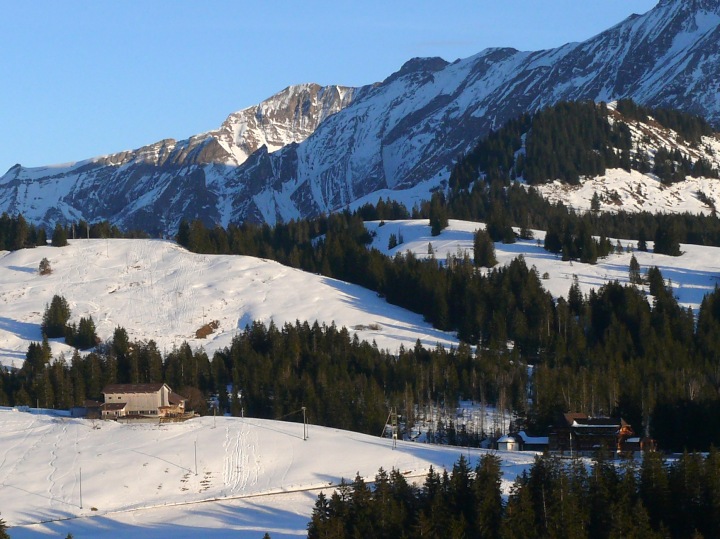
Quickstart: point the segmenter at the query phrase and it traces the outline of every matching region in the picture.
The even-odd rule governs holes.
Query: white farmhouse
[[[187,399],[176,393],[165,383],[145,383],[141,384],[110,384],[103,389],[104,401],[102,408],[102,419],[116,419],[122,417],[171,417],[185,414],[185,406]]]

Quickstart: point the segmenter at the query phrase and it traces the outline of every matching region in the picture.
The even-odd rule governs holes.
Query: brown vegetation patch
[[[204,325],[196,331],[195,337],[199,339],[203,339],[205,338],[219,328],[219,321],[216,320]]]
[[[370,330],[374,331],[378,331],[382,330],[382,326],[376,323],[372,323],[374,324],[364,325],[357,325],[353,326],[353,329],[357,331]]]

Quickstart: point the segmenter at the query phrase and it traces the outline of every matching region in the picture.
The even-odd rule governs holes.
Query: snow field
[[[205,417],[174,424],[127,424],[55,417],[0,409],[0,506],[13,538],[34,537],[72,533],[76,537],[165,537],[171,534],[187,538],[201,530],[220,529],[210,532],[211,537],[224,537],[232,528],[234,537],[254,537],[268,530],[274,538],[303,534],[319,489],[336,486],[343,477],[350,482],[358,473],[367,480],[372,480],[380,467],[398,469],[409,478],[421,480],[431,466],[450,469],[461,453],[475,463],[484,451],[402,442],[393,450],[391,440],[311,425],[307,440],[303,440],[303,424],[245,418]],[[504,477],[503,488],[506,494],[514,478],[531,464],[534,454],[502,453]]]
[[[507,264],[522,254],[528,267],[535,267],[541,277],[543,286],[555,297],[566,297],[575,275],[584,294],[608,282],[617,280],[621,283],[629,283],[629,266],[631,257],[635,255],[643,275],[651,266],[657,266],[682,306],[692,308],[696,313],[704,296],[714,290],[720,276],[720,248],[681,244],[682,256],[676,257],[652,253],[653,242],[648,242],[649,252],[636,251],[636,242],[631,240],[620,240],[623,250],[622,254],[610,254],[593,265],[569,261],[562,261],[560,257],[543,249],[544,231],[533,231],[535,237],[531,240],[519,240],[513,244],[494,243],[499,266]],[[486,226],[482,223],[454,220],[449,220],[449,226],[438,236],[432,237],[427,220],[402,220],[398,221],[386,221],[382,227],[379,222],[366,223],[366,227],[376,234],[372,246],[391,256],[409,251],[419,258],[428,258],[428,244],[432,244],[435,258],[443,262],[448,255],[453,256],[467,254],[473,260],[473,236],[475,231]],[[390,250],[386,248],[391,234],[402,235],[405,242]],[[617,239],[610,239],[614,247]],[[631,253],[625,250],[630,245]]]
[[[202,347],[210,354],[229,345],[236,334],[255,321],[281,326],[299,320],[344,326],[364,340],[375,340],[380,348],[395,352],[401,344],[412,347],[418,338],[427,346],[458,344],[455,335],[433,329],[421,316],[388,304],[371,291],[339,281],[293,269],[274,262],[251,257],[192,254],[172,242],[161,240],[92,240],[73,240],[64,248],[43,247],[0,253],[0,365],[21,367],[30,342],[41,340],[40,327],[44,310],[55,294],[65,296],[72,311],[72,324],[91,314],[101,340],[110,339],[117,326],[125,327],[131,339],[154,340],[160,351],[167,352],[187,341],[193,348]],[[215,319],[219,322],[219,329],[206,339],[195,339],[196,330]],[[69,360],[73,350],[58,340],[51,343],[55,357],[63,352]],[[40,276],[37,271],[41,259],[47,257],[53,270],[52,275]]]

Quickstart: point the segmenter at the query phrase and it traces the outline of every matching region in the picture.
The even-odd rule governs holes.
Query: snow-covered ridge
[[[451,64],[438,59],[413,59],[382,82],[355,89],[309,85],[291,87],[260,105],[231,115],[219,130],[179,142],[164,141],[127,154],[86,161],[67,168],[37,169],[13,168],[0,179],[0,210],[22,214],[32,222],[53,226],[56,221],[81,218],[90,221],[106,219],[122,227],[174,234],[181,218],[201,218],[207,223],[258,221],[271,223],[338,210],[384,189],[399,193],[422,184],[425,195],[447,181],[452,164],[484,135],[525,111],[534,111],[559,101],[576,100],[611,101],[627,97],[647,106],[673,108],[699,114],[717,125],[720,121],[717,79],[720,72],[720,4],[714,1],[663,1],[645,15],[634,16],[584,42],[544,51],[524,52],[506,48],[492,48]]]

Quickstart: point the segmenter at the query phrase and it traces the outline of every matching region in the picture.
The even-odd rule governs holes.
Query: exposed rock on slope
[[[703,115],[716,125],[720,122],[720,2],[708,0],[663,0],[650,12],[632,17],[587,41],[537,52],[522,52],[512,49],[489,49],[467,59],[450,64],[438,58],[413,59],[380,84],[354,89],[309,85],[292,87],[257,106],[231,115],[219,130],[178,142],[168,140],[133,151],[60,167],[27,169],[15,166],[0,179],[0,209],[49,225],[64,219],[109,220],[121,226],[174,233],[180,218],[200,218],[209,223],[285,220],[339,209],[380,189],[403,189],[423,183],[429,189],[447,178],[450,165],[482,136],[522,112],[533,111],[561,100],[613,100],[627,96],[645,105],[675,108]]]

